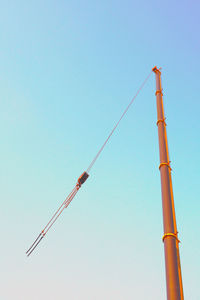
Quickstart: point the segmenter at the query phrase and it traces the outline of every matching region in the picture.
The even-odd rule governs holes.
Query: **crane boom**
[[[164,114],[163,99],[162,87],[161,82],[161,71],[155,67],[151,70],[155,73],[156,79],[156,88],[157,110],[157,121],[159,142],[160,162],[159,168],[160,172],[161,180],[162,200],[163,214],[163,220],[164,234],[162,239],[164,244],[165,258],[166,277],[167,295],[167,300],[184,300],[183,293],[181,270],[180,262],[178,234],[176,222],[173,193],[172,185],[171,170],[169,156],[167,137],[165,118]]]

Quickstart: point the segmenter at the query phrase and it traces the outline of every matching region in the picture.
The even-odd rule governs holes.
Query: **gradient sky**
[[[90,177],[71,204],[31,257],[26,259],[25,252],[59,205],[72,189],[79,175],[86,169],[116,121],[142,82],[154,66],[162,67],[162,78],[169,145],[177,222],[180,241],[180,251],[185,299],[199,300],[200,258],[199,221],[200,217],[199,184],[200,124],[199,120],[200,104],[200,40],[199,1],[145,1],[81,0],[55,1],[50,0],[12,1],[1,1],[0,20],[0,57],[1,145],[0,149],[1,161],[1,217],[1,300],[133,300],[155,300],[166,299],[162,220],[158,144],[156,120],[155,79],[153,74],[93,168]]]

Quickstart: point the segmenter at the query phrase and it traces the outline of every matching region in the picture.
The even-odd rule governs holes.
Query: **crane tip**
[[[155,67],[152,68],[152,71],[155,73],[159,72],[160,73],[161,68],[158,69],[156,65]]]

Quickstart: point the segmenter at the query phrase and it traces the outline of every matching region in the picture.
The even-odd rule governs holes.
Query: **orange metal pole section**
[[[163,98],[161,82],[161,74],[160,70],[155,67],[151,70],[156,74],[156,88],[157,110],[157,120],[159,143],[160,160],[160,164],[159,168],[161,177],[162,202],[163,214],[163,220],[164,234],[163,238],[165,255],[166,279],[167,295],[167,300],[184,300],[183,292],[181,272],[179,250],[179,242],[177,234],[178,234],[176,225],[176,221],[174,204],[172,184],[171,173],[168,148],[166,128],[163,103]]]

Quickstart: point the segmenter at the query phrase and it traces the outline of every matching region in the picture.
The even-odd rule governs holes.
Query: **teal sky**
[[[71,204],[31,257],[27,259],[25,252],[58,207],[73,188],[79,175],[86,169],[114,125],[142,82],[154,66],[162,67],[162,78],[170,157],[173,171],[172,176],[178,229],[181,242],[180,251],[185,299],[199,300],[200,261],[199,257],[200,203],[199,199],[200,129],[199,115],[200,76],[199,1],[119,1],[105,0],[99,1],[81,0],[55,1],[8,1],[1,1],[0,20],[0,80],[1,170],[0,174],[1,190],[1,300],[133,300],[155,300],[166,299],[165,284],[164,251],[161,239],[163,235],[157,128],[156,123],[155,78],[153,74],[122,122],[92,170],[90,177]]]

